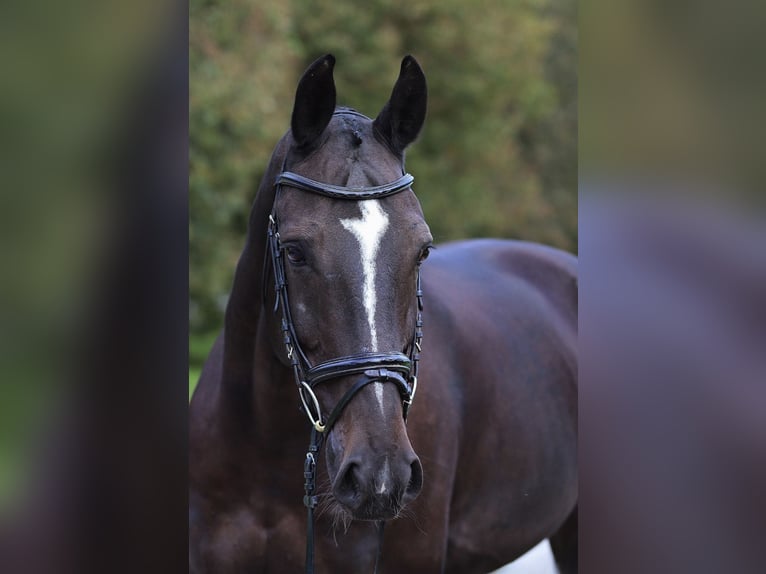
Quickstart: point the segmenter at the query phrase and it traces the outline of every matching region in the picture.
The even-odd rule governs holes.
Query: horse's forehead
[[[348,186],[371,186],[384,184],[401,176],[401,158],[394,155],[375,137],[372,121],[355,113],[340,113],[335,115],[326,129],[323,143],[316,151],[295,166],[294,171],[300,174],[325,183]]]
[[[362,233],[374,229],[374,236],[386,235],[388,244],[392,246],[407,239],[407,230],[415,228],[422,215],[412,193],[407,191],[379,200],[350,201],[330,199],[320,195],[289,189],[279,197],[279,211],[289,214],[289,223],[306,231],[306,235],[318,234],[321,239],[329,239],[339,247],[338,242],[354,243]],[[399,178],[402,173],[402,161],[375,138],[372,120],[353,111],[339,111],[332,119],[326,130],[323,144],[310,155],[289,168],[299,174],[324,183],[349,187],[364,187],[386,184]],[[391,229],[397,229],[397,234],[389,233]],[[375,252],[382,255],[385,248]]]
[[[282,191],[278,209],[284,230],[297,231],[299,235],[309,238],[329,240],[336,244],[357,241],[353,231],[365,232],[372,228],[381,227],[380,235],[386,237],[386,244],[394,248],[402,242],[407,242],[410,233],[415,234],[422,233],[422,229],[427,227],[412,192],[406,191],[383,199],[354,201],[334,199],[298,190],[288,189]],[[381,253],[387,250],[381,249]]]

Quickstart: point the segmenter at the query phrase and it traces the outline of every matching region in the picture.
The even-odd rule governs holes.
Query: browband
[[[395,194],[411,186],[414,180],[413,175],[405,174],[393,182],[378,186],[364,187],[345,187],[319,182],[292,172],[282,172],[276,177],[275,186],[288,185],[306,191],[338,199],[346,199],[355,201],[380,198]]]

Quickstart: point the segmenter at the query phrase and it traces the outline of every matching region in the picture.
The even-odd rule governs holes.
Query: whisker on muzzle
[[[318,486],[316,494],[318,500],[317,509],[317,519],[327,514],[331,517],[331,524],[333,539],[336,546],[338,545],[337,534],[342,530],[343,535],[347,533],[353,519],[350,513],[341,505],[336,500],[332,492],[332,485],[330,479],[325,479]]]

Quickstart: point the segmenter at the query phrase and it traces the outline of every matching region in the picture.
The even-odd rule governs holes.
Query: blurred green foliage
[[[436,241],[479,236],[512,237],[541,242],[575,252],[577,236],[577,11],[575,0],[484,0],[470,3],[459,0],[371,0],[363,4],[346,0],[285,0],[278,2],[243,0],[192,0],[190,32],[190,321],[193,335],[220,328],[235,265],[244,241],[247,217],[258,185],[276,141],[288,130],[296,82],[307,64],[328,51],[337,57],[335,73],[339,104],[348,105],[374,118],[390,95],[403,56],[411,52],[422,65],[429,82],[429,113],[423,133],[408,153],[408,170],[417,177],[415,188]]]

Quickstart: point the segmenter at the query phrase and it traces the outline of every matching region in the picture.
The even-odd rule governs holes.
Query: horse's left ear
[[[383,108],[373,124],[376,132],[383,137],[394,153],[401,154],[407,146],[416,139],[425,121],[427,102],[427,87],[424,73],[414,57],[408,55],[403,59],[399,77],[393,89],[390,99]]]

